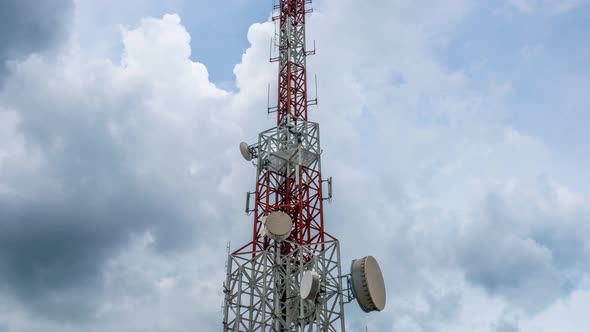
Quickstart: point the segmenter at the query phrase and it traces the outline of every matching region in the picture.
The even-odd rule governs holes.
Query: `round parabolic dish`
[[[252,160],[252,153],[250,152],[248,144],[244,142],[241,142],[240,145],[240,150],[241,154],[245,160],[250,161]]]
[[[382,274],[379,265],[373,256],[366,256],[364,258],[353,260],[351,268],[353,291],[362,310],[366,312],[376,311],[380,311],[384,309],[386,302],[386,294],[383,275]]]
[[[290,234],[292,226],[292,221],[289,215],[284,212],[280,211],[277,211],[270,213],[266,219],[265,226],[269,237],[276,241],[282,241],[288,238]]]
[[[314,300],[316,297],[320,289],[320,276],[316,272],[310,271],[305,271],[303,274],[300,285],[300,294],[301,298],[308,300]]]

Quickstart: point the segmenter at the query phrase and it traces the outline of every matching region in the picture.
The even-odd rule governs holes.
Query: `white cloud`
[[[521,331],[560,331],[558,330],[577,332],[581,332],[586,330],[590,323],[587,313],[585,309],[590,303],[590,293],[587,286],[574,292],[569,296],[557,302],[542,313],[530,319],[525,319],[520,323]]]
[[[43,222],[50,233],[38,235],[41,250],[47,245],[47,255],[52,255],[55,239],[48,244],[42,242],[51,234],[68,236],[62,246],[80,252],[40,263],[52,276],[69,275],[63,290],[49,296],[44,291],[26,299],[18,293],[21,286],[17,280],[3,279],[0,286],[4,296],[16,302],[22,301],[22,312],[0,327],[15,331],[32,329],[39,324],[61,326],[46,305],[64,304],[61,319],[78,324],[85,319],[66,312],[80,304],[80,297],[67,290],[85,286],[88,297],[80,308],[87,315],[90,326],[98,323],[91,312],[99,307],[101,326],[111,326],[110,330],[144,329],[156,322],[161,330],[179,330],[203,321],[218,322],[211,313],[218,306],[225,254],[225,242],[232,227],[249,229],[246,222],[236,223],[241,209],[227,209],[225,205],[242,206],[242,192],[223,188],[246,187],[245,174],[249,167],[234,168],[240,158],[236,144],[242,135],[241,123],[249,111],[235,95],[217,88],[208,80],[206,67],[190,60],[189,36],[176,15],[165,15],[162,19],[146,18],[134,29],[123,34],[124,50],[120,65],[107,60],[81,58],[74,48],[67,50],[56,60],[35,55],[11,65],[12,73],[2,95],[3,136],[1,173],[2,205],[19,206],[38,201],[59,206],[65,204],[74,212],[77,199],[85,210],[81,216],[45,217],[45,221],[23,219],[9,210],[3,212],[3,226],[9,227],[5,236],[23,234],[25,228]],[[153,238],[152,250],[131,247],[123,268],[111,268],[109,261],[127,246],[128,236],[133,236],[149,231]],[[26,255],[44,255],[31,243],[22,245]],[[183,321],[159,312],[179,312],[183,307],[187,318]],[[6,255],[0,269],[17,265]],[[39,310],[42,323],[27,323]],[[122,315],[132,315],[128,326],[120,325]],[[86,236],[90,237],[84,248],[73,247]],[[194,262],[199,269],[173,270],[182,266],[190,267]],[[34,260],[22,263],[23,274],[29,264],[34,265]],[[216,257],[215,263],[205,264],[206,257]],[[142,187],[141,193],[129,191],[129,187]],[[104,271],[104,285],[95,271]],[[143,201],[144,195],[151,196],[157,201]],[[53,282],[42,278],[35,285]],[[80,233],[66,231],[70,227],[79,229]],[[118,289],[116,285],[125,283],[130,287]],[[129,195],[112,202],[113,198],[124,194]],[[70,270],[75,266],[85,267],[79,271]],[[184,288],[194,284],[194,292]],[[201,315],[194,316],[194,310],[202,311]],[[247,102],[257,102],[253,95]],[[185,250],[194,247],[197,253]],[[118,283],[109,283],[114,277]]]
[[[530,12],[532,9],[531,1],[529,0],[510,0],[510,3],[515,7],[521,11],[524,12]]]
[[[310,74],[319,73],[319,110],[312,110],[310,118],[321,123],[325,175],[335,175],[335,202],[325,208],[328,231],[341,239],[344,260],[373,253],[380,258],[388,283],[389,304],[385,312],[366,317],[354,306],[347,307],[348,328],[361,328],[367,322],[372,330],[443,331],[483,331],[513,324],[533,330],[543,322],[555,322],[560,315],[572,315],[572,324],[583,324],[584,320],[569,304],[585,302],[585,293],[579,289],[588,275],[588,246],[581,236],[589,215],[585,194],[561,184],[552,164],[555,158],[539,138],[527,136],[506,123],[499,113],[511,91],[510,81],[477,89],[467,74],[446,68],[436,57],[436,51],[448,44],[454,28],[473,8],[466,0],[432,4],[383,1],[381,5],[348,1],[324,1],[310,18],[308,35],[318,39],[318,55],[310,60]],[[221,284],[224,275],[225,241],[247,242],[251,219],[242,215],[243,193],[253,187],[254,169],[240,159],[236,144],[242,140],[253,141],[257,132],[273,125],[273,119],[265,115],[267,83],[272,82],[277,68],[267,62],[268,42],[274,31],[270,23],[252,25],[247,36],[252,45],[235,68],[237,93],[224,92],[209,81],[206,66],[190,60],[190,36],[176,15],[166,15],[161,19],[143,18],[137,27],[124,31],[121,63],[84,57],[73,46],[55,61],[36,55],[16,64],[0,103],[9,113],[2,113],[0,152],[0,198],[11,195],[63,199],[69,191],[97,177],[104,182],[90,183],[106,193],[119,188],[111,173],[121,171],[144,188],[172,201],[178,220],[161,220],[151,223],[132,223],[118,249],[101,258],[99,289],[90,302],[96,304],[90,322],[61,323],[35,316],[14,297],[1,303],[0,326],[12,331],[61,330],[73,323],[72,330],[161,331],[215,330],[220,327]],[[196,232],[183,246],[166,251],[158,247],[182,242],[182,232]]]
[[[567,12],[580,6],[584,4],[586,0],[509,0],[509,3],[520,11],[524,13],[531,13],[537,11],[547,11],[554,14],[558,14]]]

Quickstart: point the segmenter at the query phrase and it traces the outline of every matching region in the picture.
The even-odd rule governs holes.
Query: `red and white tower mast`
[[[278,51],[280,56],[270,60],[279,62],[277,106],[269,109],[277,114],[277,126],[259,133],[258,143],[249,145],[242,142],[240,149],[245,159],[254,161],[257,171],[255,192],[247,193],[246,213],[254,213],[252,241],[229,254],[224,289],[225,296],[223,325],[225,331],[345,331],[343,305],[354,297],[350,275],[343,276],[341,272],[339,241],[324,230],[323,201],[331,197],[331,179],[323,181],[321,172],[319,124],[308,121],[308,106],[316,101],[308,101],[307,88],[306,57],[315,52],[306,50],[305,19],[310,10],[305,9],[312,0],[279,0],[279,4],[274,6],[276,13],[272,18],[280,28]],[[322,184],[328,184],[327,197],[323,195]],[[254,207],[250,209],[250,198],[254,194]]]
[[[259,165],[256,189],[252,248],[253,253],[264,250],[270,245],[270,240],[262,235],[263,226],[262,219],[272,211],[283,211],[291,216],[294,228],[289,239],[298,244],[322,243],[325,239],[323,217],[322,180],[320,164],[319,147],[319,125],[307,123],[308,103],[314,103],[307,100],[306,56],[313,53],[305,50],[305,22],[306,10],[305,5],[310,0],[292,0],[290,1],[280,1],[279,12],[274,18],[280,25],[279,57],[274,59],[279,61],[278,90],[278,98],[277,107],[273,108],[277,115],[277,127],[261,134],[263,139],[269,134],[279,133],[271,143],[265,140],[259,142],[259,149],[269,144],[267,151],[260,151],[259,155],[268,155],[269,158],[261,160],[263,165]],[[297,142],[303,138],[309,139],[309,142]],[[298,157],[304,158],[303,163],[299,163]],[[295,153],[288,157],[285,152]],[[243,252],[247,246],[236,252]],[[264,165],[272,161],[273,165]],[[259,151],[253,151],[256,155]]]

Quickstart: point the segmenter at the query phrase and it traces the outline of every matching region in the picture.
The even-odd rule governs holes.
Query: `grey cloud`
[[[221,127],[227,124],[236,132],[248,127],[247,136],[261,128],[259,106],[265,106],[265,85],[273,77],[258,62],[236,69],[241,91],[231,103],[246,102],[251,112],[235,105],[230,115],[220,105],[192,101],[192,94],[181,91],[191,80],[169,82],[156,75],[125,91],[108,79],[110,66],[90,70],[44,63],[29,69],[37,73],[15,75],[1,105],[19,111],[19,131],[31,160],[6,161],[0,169],[0,186],[4,179],[22,195],[0,195],[0,296],[11,295],[34,313],[29,320],[37,320],[38,313],[56,320],[89,319],[103,286],[104,263],[126,250],[130,236],[152,230],[157,252],[140,253],[146,261],[132,257],[119,263],[133,271],[111,282],[108,301],[131,301],[127,309],[113,308],[113,314],[92,329],[80,322],[81,330],[135,331],[160,319],[178,320],[178,312],[184,310],[185,329],[194,328],[193,318],[208,320],[199,327],[219,327],[217,287],[223,279],[223,258],[216,257],[206,268],[182,276],[202,285],[193,293],[183,285],[176,290],[184,296],[171,295],[165,311],[160,305],[159,274],[146,272],[159,258],[197,241],[201,243],[224,232],[221,238],[239,241],[248,237],[250,219],[230,213],[243,205],[241,193],[229,197],[218,194],[219,178],[227,176],[228,191],[251,186],[253,168],[232,165],[237,139]],[[311,116],[322,124],[325,174],[336,176],[335,203],[326,208],[326,225],[342,242],[343,257],[378,254],[388,283],[388,312],[367,316],[348,306],[347,323],[361,331],[363,318],[372,320],[369,330],[442,330],[465,318],[460,312],[474,303],[466,293],[462,272],[469,283],[511,304],[537,310],[577,286],[577,281],[562,274],[579,275],[588,270],[583,253],[585,231],[562,225],[572,217],[537,213],[532,221],[512,211],[535,209],[535,201],[522,204],[504,196],[492,197],[481,206],[472,205],[475,195],[460,184],[463,179],[508,181],[512,173],[486,173],[486,167],[501,169],[530,157],[515,158],[513,151],[489,151],[499,137],[471,137],[469,133],[489,130],[486,117],[462,127],[451,127],[430,138],[438,144],[428,144],[431,123],[427,121],[436,116],[439,99],[453,93],[462,102],[465,94],[452,89],[437,91],[453,82],[443,67],[440,74],[420,70],[437,68],[435,59],[422,59],[421,52],[429,47],[425,34],[413,34],[417,23],[430,25],[425,30],[446,31],[445,27],[462,16],[456,8],[463,2],[454,2],[444,14],[422,16],[420,7],[407,6],[415,15],[395,6],[378,14],[398,16],[381,21],[372,15],[374,7],[350,1],[324,2],[325,12],[313,34],[327,43],[326,52],[336,51],[352,39],[362,41],[364,46],[322,58],[331,60],[310,67],[339,84],[326,84],[321,111]],[[415,68],[402,73],[407,80],[399,94],[418,100],[433,96],[418,122],[404,118],[404,108],[411,114],[415,109],[373,86],[382,84],[373,74],[392,62],[396,68]],[[166,272],[174,282],[177,271],[193,264],[203,265],[215,248],[201,252],[181,263],[174,261]],[[364,123],[361,129],[350,124],[367,121],[358,109],[370,108],[374,120],[399,136],[374,137],[375,123]],[[345,76],[354,71],[358,60],[375,59],[376,72],[359,73],[361,80],[330,76],[331,71]],[[362,30],[342,31],[350,21],[367,23],[366,18],[383,25],[374,27],[378,37],[368,40]],[[488,153],[479,159],[443,141],[461,140],[452,133],[468,138],[471,147]],[[252,57],[266,63],[269,36],[260,34],[260,46]],[[515,332],[514,323],[482,321],[481,331],[489,328]],[[455,211],[441,199],[453,191],[462,209]],[[167,115],[151,120],[145,114],[149,105],[165,110]],[[203,196],[211,205],[209,214],[194,207]],[[62,86],[61,73],[75,81],[53,90],[47,88],[55,81]],[[169,119],[196,125],[179,128],[159,122]],[[464,230],[463,215],[475,208],[473,222]],[[440,169],[449,163],[458,168],[457,172],[441,173]],[[195,177],[185,174],[193,158]],[[170,90],[154,91],[153,82]],[[141,64],[153,71],[170,69]],[[410,84],[429,81],[428,88]],[[419,52],[407,51],[416,41]],[[177,326],[167,321],[160,330]],[[406,42],[399,46],[396,30]],[[56,72],[40,71],[47,65]],[[159,103],[150,98],[165,95]],[[243,231],[231,234],[230,226]],[[177,108],[177,100],[189,101]],[[368,15],[351,15],[365,10]],[[377,61],[380,53],[386,61]],[[583,213],[577,219],[588,220]],[[403,318],[410,321],[405,329]],[[27,82],[27,75],[37,78]]]
[[[6,72],[5,61],[23,56],[32,52],[39,52],[51,49],[67,36],[69,26],[71,22],[74,4],[72,0],[56,0],[46,1],[24,0],[2,0],[0,4],[0,55],[0,81]]]
[[[440,330],[445,323],[453,321],[456,318],[462,307],[462,296],[457,293],[448,293],[446,294],[438,295],[428,294],[424,300],[427,306],[425,310],[400,311],[400,316],[407,315],[412,319],[414,324],[419,327],[419,331],[427,331]]]
[[[518,326],[518,322],[517,320],[510,317],[501,316],[497,323],[493,324],[493,332],[520,332],[520,330]]]
[[[567,295],[578,286],[588,268],[588,261],[581,243],[580,230],[585,227],[583,222],[571,222],[571,217],[556,207],[556,215],[552,216],[537,210],[537,204],[534,200],[516,207],[510,198],[491,192],[481,210],[481,218],[475,220],[463,235],[463,241],[460,247],[458,258],[468,281],[483,288],[490,294],[504,297],[510,302],[533,312],[537,312],[545,308],[557,299]],[[532,213],[528,216],[516,216],[514,208]],[[543,190],[551,190],[539,185],[533,188],[544,194]]]
[[[123,178],[119,178],[120,183],[113,188],[116,193],[95,193],[92,185],[67,194],[55,203],[45,201],[1,202],[0,207],[0,265],[1,285],[7,288],[9,293],[27,303],[27,307],[48,316],[69,319],[83,318],[91,311],[93,293],[100,293],[101,267],[106,258],[125,244],[130,234],[151,228],[164,228],[163,223],[174,229],[174,234],[169,233],[163,247],[181,243],[184,235],[194,233],[194,229],[184,227],[183,218],[176,213],[177,208],[165,198],[138,186],[131,185]],[[158,241],[165,241],[159,236]]]
[[[511,324],[507,322],[501,322],[495,327],[495,331],[493,332],[518,332],[520,331],[517,326]]]
[[[190,131],[194,126],[169,128],[159,141],[152,136],[155,127],[162,124],[151,118],[145,106],[153,95],[146,85],[129,83],[127,91],[116,91],[111,85],[112,65],[103,63],[79,68],[37,57],[22,63],[8,81],[0,98],[3,107],[14,110],[19,114],[18,135],[14,137],[15,145],[20,137],[27,152],[23,160],[7,158],[1,168],[0,183],[14,189],[11,193],[0,195],[0,293],[15,298],[33,313],[53,320],[74,321],[93,319],[97,302],[103,290],[103,269],[108,259],[127,246],[131,236],[148,232],[153,233],[155,254],[169,255],[192,247],[198,240],[208,241],[207,237],[222,231],[220,216],[210,215],[197,208],[195,200],[206,198],[222,203],[215,189],[221,176],[211,176],[228,172],[227,161],[218,155],[211,154],[195,140],[181,143],[175,135],[177,130]],[[193,178],[187,170],[190,157],[202,164],[203,174]],[[78,71],[74,81],[60,74],[67,69]],[[113,126],[119,126],[119,137],[114,132]],[[153,165],[153,159],[162,160],[162,164]],[[38,163],[37,167],[27,168],[28,163]],[[220,230],[213,230],[207,225],[216,225]]]

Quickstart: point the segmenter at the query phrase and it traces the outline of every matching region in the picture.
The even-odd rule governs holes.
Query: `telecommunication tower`
[[[371,255],[352,261],[350,274],[342,274],[339,240],[325,231],[324,225],[323,204],[332,197],[332,179],[323,180],[321,172],[319,125],[308,120],[308,106],[318,101],[308,99],[307,88],[306,57],[316,52],[306,50],[305,19],[310,10],[305,8],[312,0],[281,0],[273,6],[273,19],[280,28],[278,48],[279,56],[270,60],[279,62],[277,106],[268,109],[277,115],[276,127],[261,132],[255,144],[240,143],[240,152],[247,161],[252,161],[257,170],[255,191],[246,194],[246,212],[254,214],[252,240],[228,255],[227,272],[224,288],[223,331],[345,331],[344,304],[356,299],[364,312],[381,311],[385,305],[385,290],[383,278],[377,262]],[[254,195],[252,209],[250,202]]]

